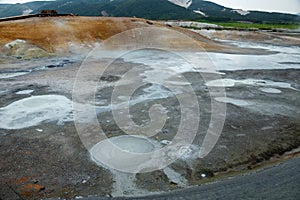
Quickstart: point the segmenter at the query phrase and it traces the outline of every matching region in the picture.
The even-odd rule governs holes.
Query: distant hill
[[[246,11],[228,8],[219,5],[211,2],[200,0],[193,0],[193,4],[188,8],[194,11],[196,10],[200,10],[202,12],[206,15],[208,20],[215,21],[247,21],[257,23],[291,23],[295,22],[299,24],[300,20],[299,16],[290,14],[279,13],[275,13],[256,11]]]
[[[174,4],[166,0],[115,0],[101,7],[101,10],[105,10],[108,15],[113,16],[133,16],[143,18],[159,20],[167,19],[194,20],[198,19],[199,15],[195,13],[190,10]]]
[[[57,0],[55,1],[42,1],[19,4],[0,4],[0,17],[5,17],[25,14],[30,13],[38,13],[39,10],[48,9],[58,10],[61,13],[71,13],[78,14],[82,16],[97,16],[136,17],[157,20],[196,20],[219,21],[223,22],[230,21],[245,21],[257,23],[300,23],[300,19],[298,15],[252,11],[234,10],[236,9],[227,8],[211,2],[200,0],[87,0]]]
[[[39,1],[35,2],[31,2],[22,4],[0,4],[0,17],[4,17],[15,16],[32,13],[34,10],[38,10],[41,7],[45,6],[50,2],[44,1]]]

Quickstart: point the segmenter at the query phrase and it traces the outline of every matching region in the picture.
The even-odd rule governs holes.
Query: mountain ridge
[[[299,15],[288,14],[284,13],[275,13],[256,11],[246,11],[228,8],[208,1],[200,0],[118,0],[75,0],[57,0],[55,1],[43,1],[31,2],[20,4],[0,4],[0,17],[6,17],[20,15],[30,13],[37,13],[41,10],[48,9],[58,10],[59,13],[71,13],[78,14],[82,16],[101,16],[124,17],[133,17],[144,18],[154,20],[189,20],[198,21],[202,20],[213,21],[248,21],[252,23],[300,23],[300,19]]]

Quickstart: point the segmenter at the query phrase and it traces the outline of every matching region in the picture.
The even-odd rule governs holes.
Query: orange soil
[[[25,197],[30,197],[35,196],[33,195],[40,192],[40,191],[45,189],[44,186],[37,184],[35,184],[29,183],[25,185],[20,189],[21,193],[20,194]]]
[[[67,49],[70,42],[77,44],[84,44],[86,43],[91,44],[97,41],[104,40],[118,33],[136,28],[149,27],[164,27],[181,32],[191,37],[204,48],[208,51],[215,51],[229,49],[218,43],[212,41],[196,33],[180,28],[173,28],[154,22],[150,22],[144,19],[128,18],[93,17],[52,17],[40,18],[36,17],[22,20],[3,22],[0,23],[0,45],[2,46],[17,39],[25,40],[44,49],[49,52],[54,52],[58,49],[68,50]],[[183,49],[187,47],[182,41],[166,37],[165,42],[175,43],[177,45],[182,43],[182,47]]]

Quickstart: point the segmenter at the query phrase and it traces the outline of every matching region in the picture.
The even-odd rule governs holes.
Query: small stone
[[[44,67],[47,68],[51,68],[49,69],[53,68],[56,68],[58,66],[54,65],[48,65]]]
[[[168,145],[172,144],[172,141],[166,140],[162,140],[160,143],[164,145]]]
[[[37,183],[40,181],[36,179],[33,179],[32,182],[36,184]]]
[[[45,186],[41,186],[40,191],[45,190]]]
[[[125,195],[129,195],[131,193],[128,191],[124,191],[123,194]]]
[[[199,172],[199,178],[201,179],[214,177],[214,173],[212,171],[208,170],[204,170],[201,172]]]
[[[170,180],[170,184],[173,185],[178,185],[178,183],[171,181]]]
[[[236,129],[235,130],[239,128],[233,125],[230,125],[232,129]]]

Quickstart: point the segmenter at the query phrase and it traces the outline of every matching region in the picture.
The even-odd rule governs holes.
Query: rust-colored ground
[[[34,18],[0,23],[0,34],[1,32],[0,43],[3,45],[11,41],[18,39],[26,40],[50,52],[54,52],[56,48],[66,48],[68,42],[80,43],[87,42],[94,42],[97,40],[103,40],[122,31],[134,28],[141,25],[138,23],[133,23],[131,19],[125,18],[120,19],[104,18],[78,17],[59,17],[55,18]]]
[[[59,49],[67,51],[69,43],[78,44],[92,44],[97,41],[101,41],[121,32],[135,28],[152,27],[159,27],[177,31],[183,33],[187,36],[193,38],[195,41],[195,46],[199,46],[199,45],[207,51],[218,51],[235,52],[235,49],[213,41],[201,35],[182,28],[175,27],[171,27],[155,22],[151,22],[144,19],[130,18],[91,17],[54,17],[40,18],[36,17],[22,20],[3,22],[0,23],[0,46],[2,46],[17,39],[25,40],[32,44],[44,49],[45,50],[52,53]],[[167,35],[166,34],[163,40],[166,44],[172,44],[183,49],[191,48],[191,44],[188,44],[179,38],[173,38]]]

